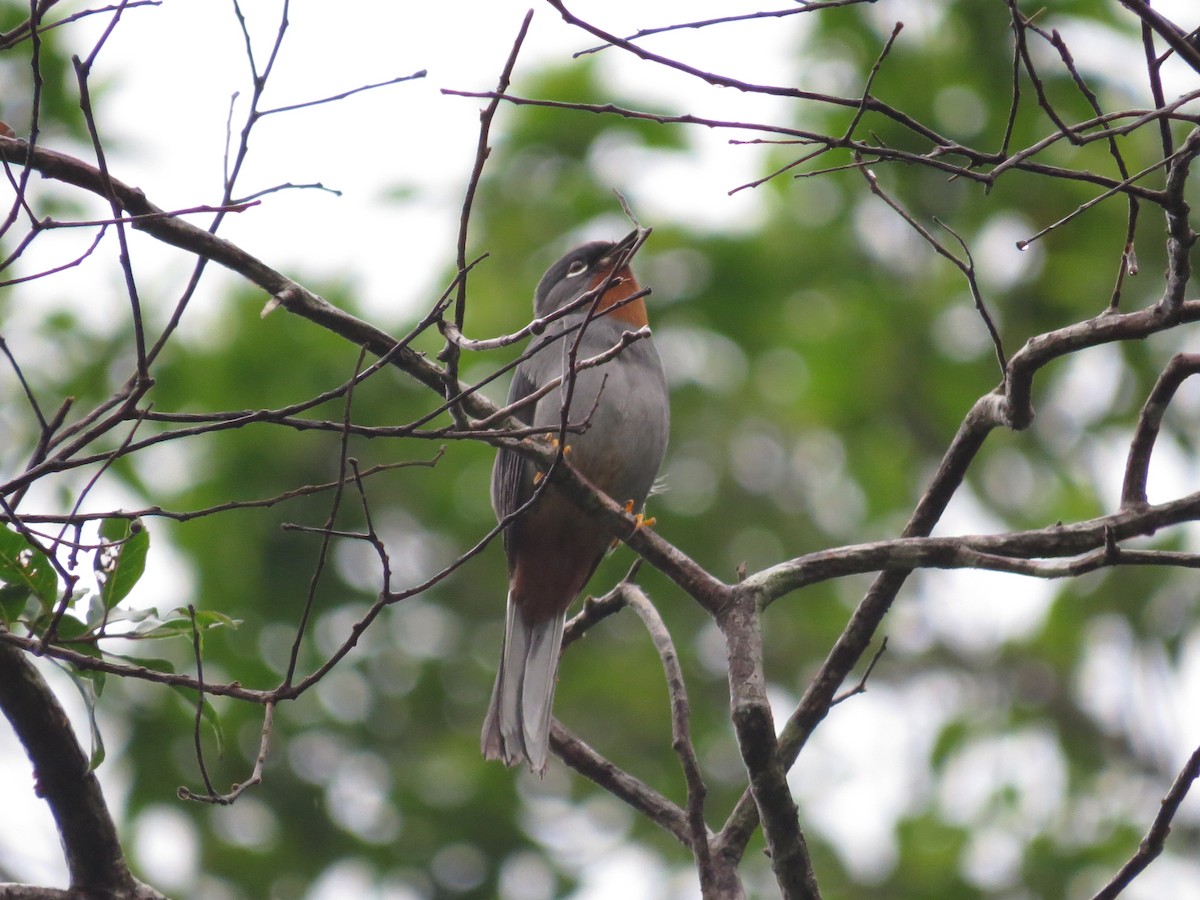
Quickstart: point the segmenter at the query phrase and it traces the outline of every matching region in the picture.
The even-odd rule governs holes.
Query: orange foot
[[[648,518],[642,513],[635,514],[635,531],[643,527],[651,527],[656,524],[656,518]],[[630,500],[624,504],[624,509],[627,514],[633,514],[634,501]]]
[[[625,513],[634,515],[635,522],[634,527],[634,532],[644,527],[651,527],[656,523],[656,519],[645,517],[643,513],[633,513],[634,501],[630,500],[624,504]],[[620,543],[619,539],[614,538],[609,548],[609,552],[615,549]]]

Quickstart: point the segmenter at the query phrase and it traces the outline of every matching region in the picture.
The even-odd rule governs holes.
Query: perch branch
[[[24,652],[7,643],[0,643],[0,706],[33,764],[38,794],[46,800],[55,819],[66,859],[72,892],[77,896],[118,898],[122,900],[166,900],[162,895],[137,881],[129,871],[116,830],[98,782],[56,696]],[[0,885],[0,895],[8,888]]]

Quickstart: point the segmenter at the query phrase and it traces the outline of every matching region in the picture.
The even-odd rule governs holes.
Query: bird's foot
[[[651,527],[656,524],[656,519],[652,517],[648,518],[641,512],[634,514],[635,524],[634,529],[635,531],[643,527]],[[627,514],[633,514],[634,504],[634,500],[629,500],[624,505],[624,509]]]
[[[633,511],[634,507],[634,500],[629,500],[624,505],[625,512],[634,516],[634,528],[629,537],[644,527],[652,527],[656,522],[655,518],[648,518],[641,512],[635,514]],[[609,549],[609,553],[621,543],[619,539],[614,538]]]
[[[539,471],[534,473],[533,482],[535,486],[539,484],[545,476],[543,472]],[[562,444],[562,457],[570,456],[572,452],[572,446],[568,444]],[[558,438],[550,438],[550,442],[553,449],[558,450],[560,446],[560,442]]]

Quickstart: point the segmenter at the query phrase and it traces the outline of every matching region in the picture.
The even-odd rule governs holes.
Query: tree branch
[[[687,788],[687,815],[691,836],[691,847],[697,862],[702,891],[705,897],[716,897],[717,878],[710,849],[711,834],[705,822],[704,807],[707,791],[690,732],[690,708],[684,679],[677,652],[669,632],[657,610],[641,588],[626,579],[619,587],[625,594],[629,605],[636,611],[649,633],[661,660],[671,703],[672,748],[680,759]]]
[[[414,350],[404,347],[396,350],[397,342],[383,331],[341,310],[232,243],[181,219],[168,217],[139,190],[111,177],[106,180],[99,170],[78,159],[39,147],[33,147],[20,139],[0,137],[0,159],[34,169],[46,177],[107,197],[106,188],[111,188],[112,197],[122,210],[134,219],[133,226],[165,243],[218,263],[242,276],[265,291],[287,309],[380,356],[395,353],[392,363],[440,394],[444,383],[444,370]],[[473,393],[463,397],[463,405],[472,415],[481,416],[494,412],[495,406]]]
[[[820,895],[805,840],[800,828],[797,807],[786,781],[786,772],[791,760],[785,762],[781,755],[770,705],[766,693],[766,681],[763,665],[761,618],[762,610],[757,593],[739,586],[736,601],[725,610],[718,623],[726,640],[730,697],[730,712],[740,752],[749,776],[749,790],[762,825],[773,870],[784,899],[816,900]]]
[[[24,652],[0,641],[0,706],[33,764],[37,793],[48,802],[62,842],[72,889],[65,896],[113,898],[117,900],[165,900],[164,896],[137,881],[129,871],[114,824],[97,780],[58,700]],[[2,885],[0,896],[18,896],[19,886]]]
[[[671,834],[685,846],[691,846],[691,836],[686,815],[677,805],[639,780],[620,769],[602,756],[555,719],[551,722],[550,745],[552,750],[570,767],[623,801]]]
[[[1106,886],[1096,894],[1093,900],[1111,900],[1119,895],[1163,850],[1174,818],[1193,784],[1200,776],[1200,748],[1196,748],[1180,771],[1168,793],[1162,800],[1159,812],[1136,852]]]

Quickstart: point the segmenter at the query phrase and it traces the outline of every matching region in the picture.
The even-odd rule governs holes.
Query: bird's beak
[[[623,260],[627,263],[626,254],[641,240],[649,233],[648,229],[637,228],[617,242],[606,256],[605,261],[610,264],[615,265]]]
[[[615,244],[610,254],[613,257],[619,257],[635,245],[644,232],[639,227],[631,232]]]

